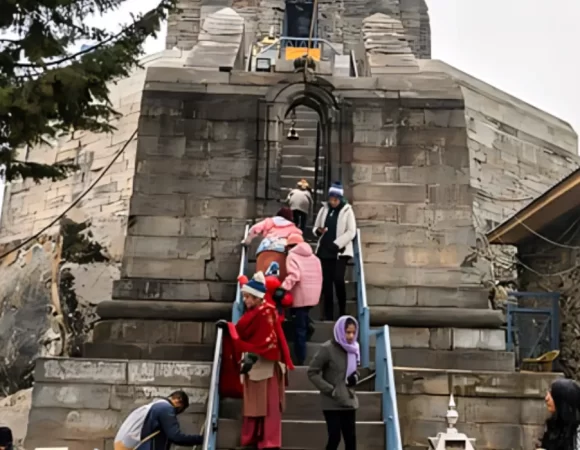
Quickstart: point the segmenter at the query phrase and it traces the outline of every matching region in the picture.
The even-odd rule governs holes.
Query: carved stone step
[[[302,420],[323,421],[324,417],[322,413],[320,396],[311,383],[307,390],[300,391],[286,390],[286,409],[283,414],[283,420]],[[381,397],[382,393],[368,392],[359,392],[358,395],[360,407],[357,411],[357,421],[382,421]],[[241,399],[222,399],[220,406],[220,418],[229,419],[241,420],[242,404]],[[292,377],[295,373],[291,371],[290,376]]]
[[[297,448],[308,450],[313,449],[319,450],[325,447],[327,439],[327,434],[326,423],[323,421],[293,421],[283,420],[282,425],[282,443],[283,447]],[[357,450],[385,450],[385,436],[384,423],[382,422],[361,422],[357,423]],[[224,419],[219,419],[218,428],[217,449],[231,449],[239,447],[239,440],[241,429],[241,422],[236,420]]]
[[[451,327],[458,328],[489,328],[496,329],[502,327],[505,323],[504,314],[500,311],[489,309],[455,308],[402,307],[377,306],[373,306],[371,310],[371,325],[386,325],[406,327],[416,327],[439,328]]]
[[[176,361],[213,361],[214,344],[136,344],[138,343],[127,344],[117,341],[85,343],[83,347],[83,358],[111,359],[128,359],[151,360]]]

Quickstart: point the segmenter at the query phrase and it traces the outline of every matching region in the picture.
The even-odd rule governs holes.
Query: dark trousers
[[[323,411],[326,422],[328,435],[328,440],[326,450],[337,450],[339,447],[341,439],[341,434],[344,441],[344,450],[356,450],[356,409],[345,409],[343,410],[329,410]]]
[[[303,233],[305,232],[307,220],[307,213],[297,210],[293,210],[293,220],[296,226],[301,229]]]
[[[323,276],[323,282],[322,291],[324,299],[324,320],[329,321],[334,321],[334,290],[336,290],[336,295],[338,302],[340,316],[346,315],[346,295],[345,274],[347,262],[349,257],[342,256],[337,259],[321,259],[322,272]]]
[[[300,308],[293,308],[292,313],[293,313],[294,333],[294,351],[296,359],[296,364],[301,366],[305,364],[307,353],[307,346],[309,323],[309,315],[310,307],[302,307]]]

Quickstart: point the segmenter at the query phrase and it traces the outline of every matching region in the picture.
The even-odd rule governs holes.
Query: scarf
[[[344,349],[347,354],[347,361],[346,380],[351,375],[356,372],[357,368],[360,363],[360,349],[357,341],[359,328],[358,323],[352,316],[342,316],[336,321],[334,328],[334,340]],[[354,340],[351,344],[346,340],[345,324],[348,319],[354,321],[356,329]]]
[[[274,361],[279,361],[285,364],[288,370],[293,370],[294,366],[291,359],[288,345],[274,306],[264,301],[261,305],[245,312],[240,319],[237,324],[228,323],[228,332],[224,335],[222,359],[222,365],[220,373],[220,395],[231,398],[242,398],[242,388],[240,380],[240,361],[243,353],[252,353],[258,355],[267,360]]]

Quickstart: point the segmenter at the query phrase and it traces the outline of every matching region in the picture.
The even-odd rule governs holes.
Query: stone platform
[[[495,450],[526,449],[535,448],[535,440],[541,436],[547,413],[544,398],[552,381],[562,375],[554,374],[441,370],[416,369],[395,367],[395,377],[400,421],[404,448],[409,449],[428,448],[425,436],[434,436],[443,429],[450,393],[454,394],[459,415],[458,430],[476,439],[476,448]]]
[[[40,447],[67,447],[72,450],[112,450],[112,441],[119,427],[130,411],[158,397],[164,397],[176,390],[184,390],[190,397],[190,408],[179,418],[183,431],[198,434],[204,420],[211,373],[211,364],[200,362],[113,360],[52,358],[36,360],[35,381],[25,446],[29,449]]]

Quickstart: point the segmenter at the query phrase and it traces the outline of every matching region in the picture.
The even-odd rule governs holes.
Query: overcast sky
[[[580,130],[580,54],[577,47],[580,42],[580,0],[554,0],[549,4],[544,0],[428,0],[431,18],[433,58],[443,60],[461,70],[479,78],[567,121],[578,131]],[[126,20],[131,12],[146,11],[156,4],[158,0],[128,0],[121,10],[106,17],[108,23],[116,23]],[[158,39],[148,41],[146,47],[147,53],[154,53],[164,49],[165,27]],[[0,186],[0,206],[3,191]]]

